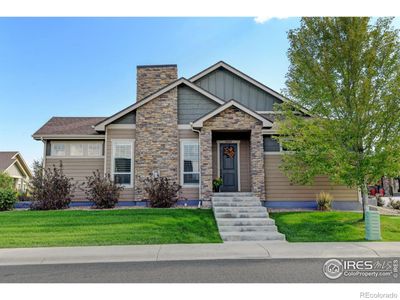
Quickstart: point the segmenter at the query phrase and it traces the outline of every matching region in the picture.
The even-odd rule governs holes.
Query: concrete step
[[[266,225],[252,226],[248,226],[238,225],[236,226],[219,226],[219,231],[222,232],[269,232],[273,231],[273,232],[277,231],[277,227],[274,225]]]
[[[258,207],[262,206],[260,201],[252,201],[254,200],[248,201],[238,201],[222,200],[218,200],[216,201],[212,201],[213,208],[214,207]]]
[[[285,240],[285,236],[283,234],[276,232],[220,232],[221,238],[225,241],[254,241],[273,240]]]
[[[267,213],[267,211],[265,207],[259,206],[255,206],[253,207],[214,207],[214,213]]]
[[[217,221],[218,226],[258,226],[271,225],[275,225],[275,221],[273,219],[267,218],[218,218]]]
[[[215,212],[214,214],[217,219],[220,218],[267,218],[268,216],[266,211],[264,212],[220,212],[222,213]]]
[[[239,201],[256,201],[260,202],[259,197],[249,196],[240,197],[230,196],[222,197],[218,196],[214,196],[210,199],[214,202],[215,201],[234,201],[232,202]]]
[[[249,197],[253,196],[255,195],[251,192],[221,192],[219,193],[213,193],[213,195],[211,196],[216,197]]]

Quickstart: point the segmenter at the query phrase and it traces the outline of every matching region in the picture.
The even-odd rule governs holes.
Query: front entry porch
[[[233,132],[225,131],[212,131],[212,157],[213,179],[218,178],[222,178],[223,183],[220,188],[220,192],[251,192],[250,179],[250,131],[237,131]]]

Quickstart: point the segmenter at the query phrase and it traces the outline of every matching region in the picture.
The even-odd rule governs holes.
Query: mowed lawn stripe
[[[125,209],[121,210],[104,210],[100,211],[84,210],[46,211],[16,211],[0,213],[0,247],[70,246],[99,245],[144,244],[191,243],[217,243],[221,241],[212,211],[203,209]]]
[[[332,212],[291,212],[271,213],[270,215],[275,221],[279,231],[286,235],[286,239],[291,242],[318,242],[365,241],[365,224],[361,219],[363,214],[355,212],[341,212],[336,211]],[[381,225],[381,233],[383,241],[400,241],[400,216],[384,216],[380,215]]]

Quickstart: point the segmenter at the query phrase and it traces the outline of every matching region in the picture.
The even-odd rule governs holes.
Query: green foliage
[[[54,165],[50,168],[43,168],[42,163],[36,161],[34,164],[34,174],[31,180],[31,193],[33,201],[30,208],[33,210],[40,210],[63,209],[68,208],[71,201],[72,195],[77,185],[73,183],[73,179],[66,176],[63,171],[62,161],[60,161],[58,167]]]
[[[215,191],[219,191],[220,186],[224,185],[223,184],[223,179],[220,177],[219,177],[213,180],[213,186]]]
[[[4,173],[0,173],[0,189],[13,189],[14,187],[14,182],[13,178],[8,175],[9,174]]]
[[[290,66],[287,76],[287,84],[286,95],[294,102],[294,106],[289,102],[279,106],[283,113],[277,122],[280,136],[276,137],[283,147],[289,151],[283,158],[283,169],[292,181],[303,184],[312,184],[314,177],[323,174],[328,175],[333,182],[362,189],[364,209],[368,198],[367,184],[378,180],[383,176],[393,177],[400,173],[400,47],[399,30],[392,28],[392,18],[379,18],[373,25],[370,18],[302,18],[300,28],[289,31],[288,36],[290,44],[288,55]],[[299,113],[299,107],[307,109],[311,118]]]
[[[317,206],[318,210],[325,211],[330,211],[332,207],[333,198],[331,194],[326,192],[320,192],[316,197]]]
[[[11,188],[0,188],[0,211],[11,210],[13,209],[14,205],[17,200],[17,196],[15,190]]]
[[[113,182],[109,173],[106,174],[106,176],[102,176],[98,170],[92,174],[94,175],[86,177],[86,188],[85,192],[88,200],[93,202],[95,208],[114,208],[118,201],[120,193],[123,189],[123,187]]]

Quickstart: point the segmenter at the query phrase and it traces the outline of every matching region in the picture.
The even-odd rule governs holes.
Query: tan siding
[[[106,142],[106,171],[107,173],[111,173],[111,155],[112,139],[135,139],[136,134],[136,130],[134,129],[108,129],[107,127]],[[124,188],[120,195],[120,201],[130,201],[134,200],[134,188]],[[134,185],[135,183],[135,177],[134,179]]]
[[[318,176],[312,186],[292,185],[289,180],[279,168],[281,161],[281,155],[264,155],[265,171],[266,200],[273,201],[275,200],[280,201],[298,201],[315,200],[315,196],[321,191],[325,191],[331,193],[335,201],[358,201],[358,193],[356,189],[352,189],[342,186],[331,184],[327,176]]]
[[[179,138],[182,139],[198,139],[198,133],[193,131],[194,130],[188,129],[179,129]]]
[[[180,197],[185,198],[189,200],[195,200],[199,199],[199,187],[182,187]],[[195,132],[190,129],[179,129],[178,133],[179,135],[179,139],[198,139],[198,133]],[[179,174],[179,184],[181,184],[182,186],[181,177],[181,168],[180,164],[181,160],[181,147],[179,143],[179,163],[178,161],[179,167],[178,166]]]
[[[250,192],[251,190],[251,185],[250,164],[250,144],[248,140],[240,140],[240,177],[241,191],[244,192]]]
[[[80,184],[85,181],[86,177],[92,175],[92,172],[98,170],[102,173],[104,170],[104,159],[102,158],[46,158],[46,167],[50,168],[54,165],[58,166],[61,159],[63,165],[64,173],[68,176],[73,178],[76,183]],[[74,201],[79,200],[86,200],[86,197],[84,191],[80,189],[76,189],[75,194]]]
[[[21,170],[17,166],[15,162],[12,166],[7,169],[7,172],[9,176],[14,177],[19,177],[24,178],[25,176]]]

